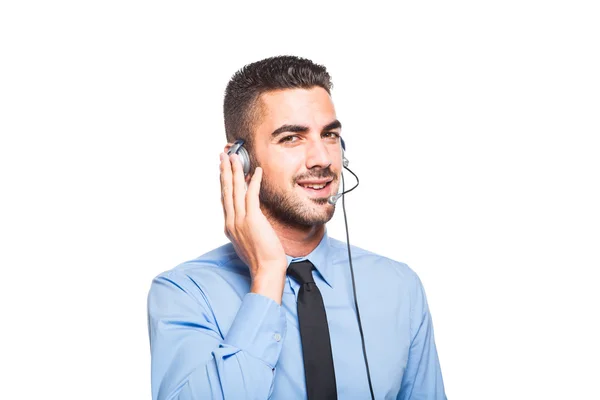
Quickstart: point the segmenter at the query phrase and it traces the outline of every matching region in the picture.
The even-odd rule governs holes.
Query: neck
[[[307,255],[315,249],[321,241],[325,232],[325,224],[310,226],[291,226],[283,224],[273,218],[267,217],[279,239],[287,255],[293,257],[302,257]]]

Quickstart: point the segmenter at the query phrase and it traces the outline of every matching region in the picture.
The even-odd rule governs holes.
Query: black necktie
[[[326,400],[337,399],[336,383],[328,325],[323,300],[320,292],[315,283],[311,272],[314,266],[309,260],[291,263],[288,269],[288,274],[301,285],[298,295],[297,308],[300,330],[307,390],[308,400]]]

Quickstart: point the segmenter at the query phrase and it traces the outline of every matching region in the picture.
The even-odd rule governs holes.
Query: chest
[[[402,296],[383,296],[372,291],[357,292],[361,319],[370,373],[375,393],[377,398],[395,399],[400,390],[400,386],[407,363],[410,343],[409,303],[403,301]],[[370,394],[359,326],[352,291],[320,285],[323,299],[326,309],[339,398],[369,398]],[[293,387],[303,392],[305,386],[305,382],[299,324],[297,314],[296,293],[287,290],[284,294],[282,304],[286,311],[287,323],[287,330],[275,377],[275,388]]]

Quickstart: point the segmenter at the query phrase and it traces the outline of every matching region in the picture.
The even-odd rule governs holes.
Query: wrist
[[[283,289],[285,281],[285,270],[280,271],[272,271],[259,273],[252,278],[251,288],[250,292],[262,295],[273,299],[276,303],[281,304]]]

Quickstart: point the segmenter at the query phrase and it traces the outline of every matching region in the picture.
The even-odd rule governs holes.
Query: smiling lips
[[[326,179],[322,180],[314,180],[297,182],[299,186],[303,187],[307,192],[320,195],[325,195],[329,190],[330,184],[333,179]]]

